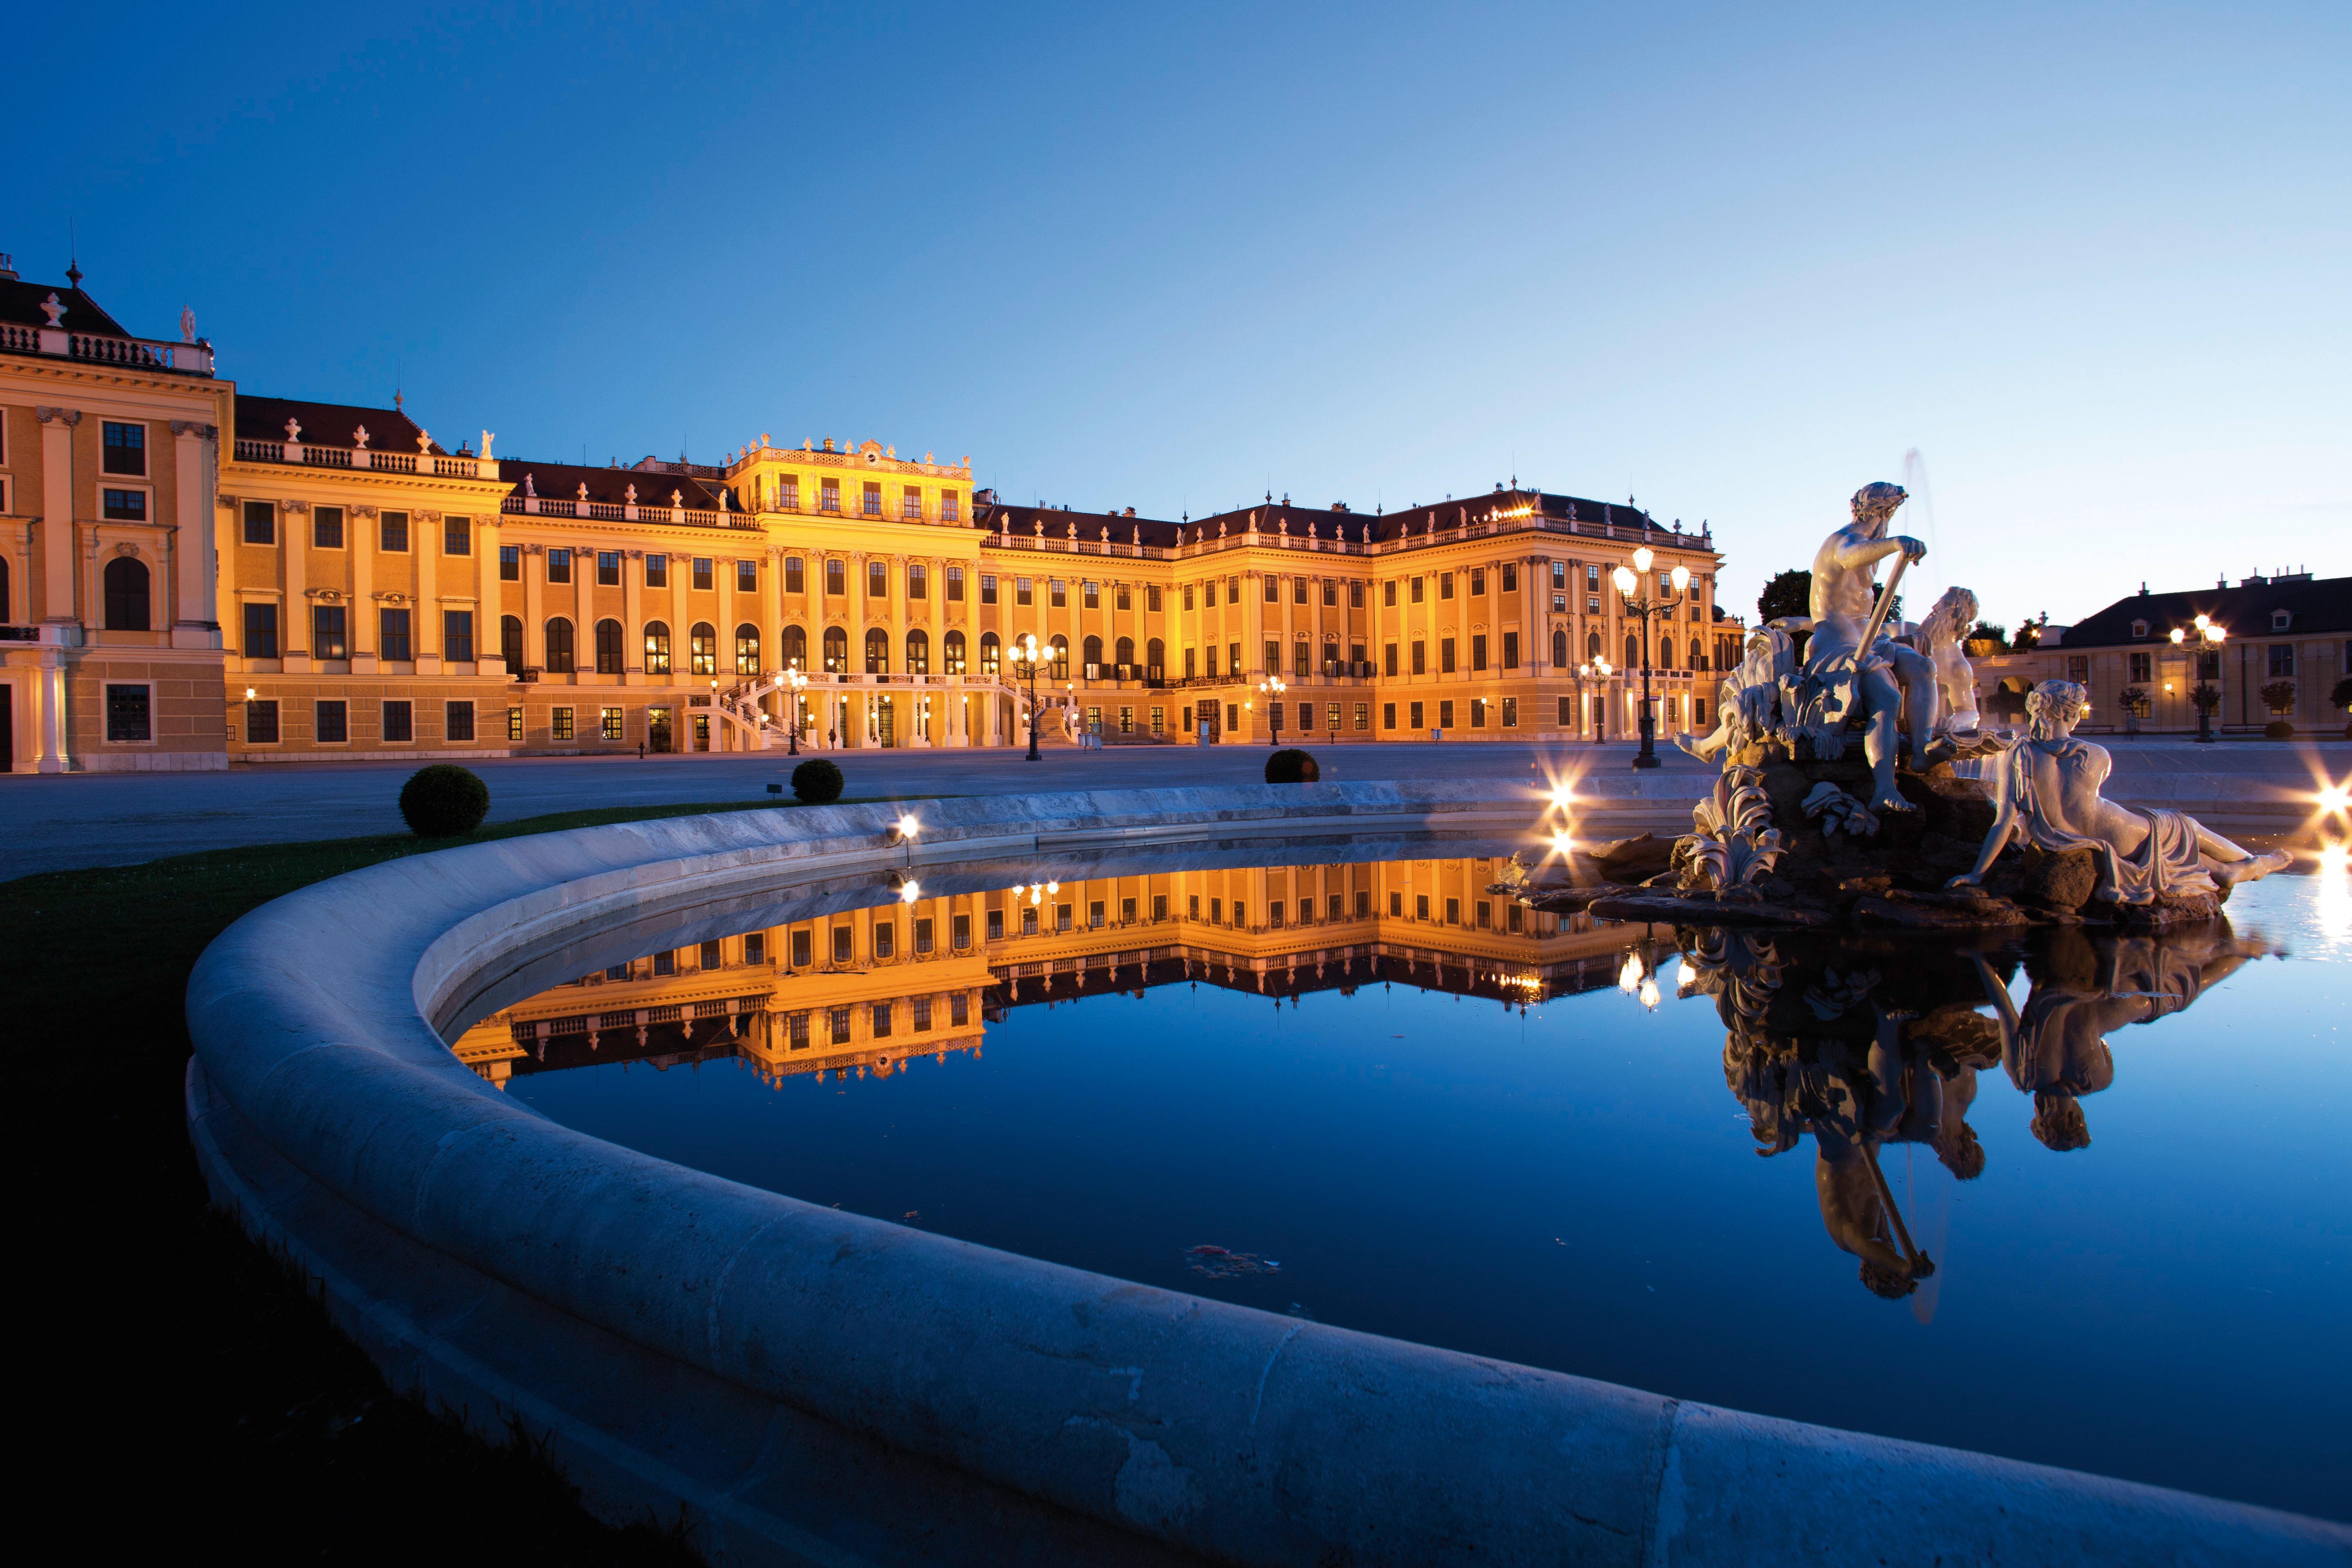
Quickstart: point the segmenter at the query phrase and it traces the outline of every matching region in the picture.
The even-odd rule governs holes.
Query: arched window
[[[981,672],[983,677],[993,679],[1000,676],[1002,651],[998,637],[994,632],[984,632],[982,637],[980,646]]]
[[[1081,662],[1087,667],[1090,674],[1100,668],[1102,661],[1102,641],[1098,636],[1090,635],[1085,637],[1082,646],[1083,654]]]
[[[1601,656],[1601,636],[1597,630],[1588,632],[1587,644],[1587,659],[1599,659]]]
[[[1552,664],[1557,668],[1565,668],[1570,665],[1569,651],[1569,636],[1564,628],[1556,628],[1552,636]]]
[[[888,634],[884,630],[877,627],[869,629],[865,637],[865,669],[867,674],[888,674],[890,655]]]
[[[666,622],[649,621],[644,626],[644,671],[650,675],[670,673],[670,633]],[[600,626],[600,668],[602,657]]]
[[[147,631],[150,624],[150,574],[147,566],[133,557],[118,557],[109,562],[103,574],[105,627],[109,630]]]
[[[595,646],[595,670],[601,674],[619,674],[625,666],[623,627],[618,620],[605,618],[597,623],[594,629]]]
[[[1689,645],[1689,662],[1686,668],[1693,670],[1704,670],[1706,667],[1706,659],[1700,639],[1693,637]]]
[[[1625,642],[1625,662],[1623,668],[1629,670],[1639,669],[1642,666],[1642,660],[1639,638],[1633,633],[1627,633]]]
[[[546,625],[546,669],[551,673],[572,673],[575,668],[573,626],[568,618],[559,616],[551,618]]]
[[[943,673],[950,676],[961,676],[967,673],[967,645],[964,634],[960,630],[951,629],[943,635],[942,645]]]
[[[1069,647],[1066,637],[1055,633],[1050,641],[1050,668],[1051,679],[1068,681],[1070,673]]]
[[[698,677],[711,677],[717,674],[718,639],[715,628],[707,623],[696,623],[690,630],[689,638],[690,674]]]
[[[1123,672],[1134,665],[1134,645],[1131,637],[1120,637],[1116,641],[1114,651],[1114,662]],[[1128,678],[1122,674],[1122,679]]]
[[[1164,644],[1160,638],[1152,638],[1148,641],[1146,652],[1147,661],[1146,679],[1153,680],[1164,679]]]
[[[804,674],[809,671],[806,634],[803,628],[796,626],[783,627],[781,650],[782,668],[798,668]]]
[[[523,636],[523,624],[519,616],[506,616],[500,619],[500,650],[509,673],[519,672],[523,667],[524,658]]]
[[[824,669],[830,673],[847,673],[849,669],[849,647],[845,629],[832,626],[824,632],[823,640]]]
[[[929,671],[929,646],[927,633],[920,629],[912,629],[908,633],[906,642],[906,671],[917,675],[928,675]]]
[[[735,633],[735,668],[737,674],[756,675],[761,670],[760,628],[750,623],[739,624]]]

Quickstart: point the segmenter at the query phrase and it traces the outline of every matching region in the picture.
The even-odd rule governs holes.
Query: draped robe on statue
[[[2148,836],[2135,852],[2126,855],[2105,838],[2085,834],[2069,818],[2068,794],[2096,804],[2113,762],[2104,749],[2070,737],[2059,742],[2029,741],[2011,749],[2002,760],[2001,784],[2023,833],[2037,847],[2054,853],[2081,848],[2092,849],[2100,872],[2096,899],[2111,903],[2147,904],[2164,899],[2214,893],[2218,886],[2200,863],[2196,820],[2167,807],[2137,811],[2104,802],[2105,810],[2126,811],[2148,823]],[[2035,776],[2034,758],[2046,758],[2067,782],[2059,791],[2044,790]]]

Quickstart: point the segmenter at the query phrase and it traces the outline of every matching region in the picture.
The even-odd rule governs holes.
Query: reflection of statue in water
[[[2113,763],[2105,748],[2073,737],[2072,731],[2090,707],[2084,687],[2053,679],[2038,684],[2027,697],[2031,737],[2000,757],[1996,780],[1996,817],[1971,870],[1951,879],[1949,886],[1976,885],[2014,834],[2044,851],[2092,850],[2098,868],[2097,901],[2138,906],[2207,895],[2285,867],[2293,858],[2282,851],[2258,855],[2221,837],[2184,813],[2160,807],[2142,812],[2103,800],[2102,790]]]

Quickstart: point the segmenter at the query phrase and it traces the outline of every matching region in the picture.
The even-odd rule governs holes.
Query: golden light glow
[[[901,839],[911,839],[919,836],[920,825],[918,819],[911,814],[901,815],[896,826]]]
[[[1551,806],[1555,809],[1564,812],[1570,811],[1576,801],[1571,785],[1566,782],[1561,782],[1555,786],[1549,798]]]
[[[1570,857],[1573,850],[1573,841],[1569,831],[1564,828],[1555,833],[1551,840],[1551,850],[1564,860]]]
[[[920,885],[917,879],[908,879],[902,883],[899,895],[902,902],[908,904],[915,903],[920,896]]]
[[[1654,976],[1646,976],[1641,981],[1638,993],[1639,999],[1647,1009],[1654,1011],[1659,1005],[1661,998],[1660,989]]]
[[[2184,643],[2186,635],[2182,627],[2176,626],[2170,630],[2169,637],[2170,641],[2176,646],[2179,646]],[[2168,684],[2167,690],[2170,689]]]
[[[1687,566],[1679,563],[1672,569],[1670,579],[1676,594],[1681,594],[1686,591],[1691,574]]]
[[[1640,574],[1646,574],[1651,569],[1655,559],[1654,552],[1646,546],[1641,546],[1635,551],[1632,558],[1634,568]]]
[[[1618,977],[1618,988],[1630,995],[1636,992],[1643,979],[1643,968],[1639,955],[1629,950]]]
[[[1628,568],[1622,565],[1614,569],[1612,574],[1612,581],[1621,595],[1631,595],[1634,590],[1636,580],[1633,573]]]
[[[2330,784],[2315,792],[2315,799],[2320,810],[2328,814],[2343,814],[2352,807],[2352,788],[2343,784]],[[2330,847],[2340,849],[2342,846],[2334,846]]]

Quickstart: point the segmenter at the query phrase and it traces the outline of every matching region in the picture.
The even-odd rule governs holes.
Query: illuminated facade
[[[916,1057],[981,1048],[985,1024],[1011,1007],[1189,979],[1275,996],[1378,982],[1406,983],[1526,1005],[1615,982],[1624,932],[1585,918],[1540,914],[1488,889],[1499,862],[1457,858],[1144,874],[925,899],[827,916],[646,956],[540,994],[476,1023],[455,1046],[457,1056],[487,1079],[502,1084],[523,1058],[546,1067],[649,1057],[661,1064],[733,1056],[774,1081],[810,1072],[886,1076]]]
[[[764,435],[715,466],[655,459],[598,467],[493,456],[494,440],[438,442],[404,410],[255,396],[213,376],[209,345],[129,339],[79,288],[53,290],[0,279],[0,603],[12,765],[43,768],[225,765],[227,761],[772,749],[797,716],[803,749],[1025,744],[1029,682],[1008,653],[1034,636],[1041,740],[1062,744],[1088,731],[1110,744],[1625,737],[1634,731],[1645,655],[1663,731],[1703,727],[1728,639],[1714,599],[1719,558],[1707,534],[1660,527],[1638,509],[1515,488],[1379,516],[1276,503],[1181,521],[1004,505],[972,487],[971,459],[918,460],[875,442],[777,447]],[[1687,600],[1643,636],[1610,578],[1646,548],[1661,584],[1677,565],[1692,574]]]

